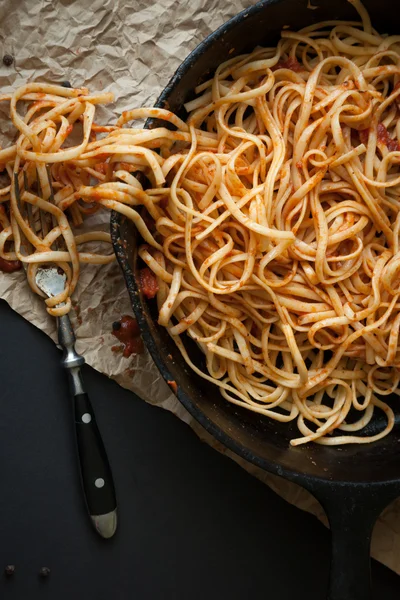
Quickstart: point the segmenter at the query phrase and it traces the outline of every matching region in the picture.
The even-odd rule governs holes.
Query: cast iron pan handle
[[[332,549],[329,591],[327,596],[328,600],[371,600],[370,546],[372,533],[375,522],[382,511],[390,502],[400,495],[400,481],[381,484],[364,484],[323,482],[319,480],[310,490],[321,503],[327,515],[330,525],[332,540]]]

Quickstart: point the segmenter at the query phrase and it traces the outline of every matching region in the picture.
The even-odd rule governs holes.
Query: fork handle
[[[93,409],[88,396],[85,392],[74,395],[74,410],[76,437],[82,485],[89,514],[96,529],[102,537],[110,537],[115,533],[117,523],[116,500],[113,479],[109,463],[102,439],[96,421]]]
[[[69,373],[71,391],[73,399],[74,419],[81,480],[87,507],[91,520],[97,531],[104,538],[111,538],[116,531],[117,521],[117,506],[113,479],[111,470],[100,432],[97,425],[93,408],[88,396],[84,389],[83,381],[80,368],[85,362],[83,357],[75,351],[75,338],[71,323],[67,314],[58,319],[58,328],[59,342],[63,349],[63,356],[62,363]]]

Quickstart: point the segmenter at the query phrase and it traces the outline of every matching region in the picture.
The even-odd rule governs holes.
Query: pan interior
[[[175,345],[164,328],[158,326],[155,301],[145,301],[137,287],[135,274],[141,266],[136,254],[137,239],[133,225],[115,212],[111,220],[114,246],[125,276],[133,307],[141,326],[146,344],[166,380],[177,382],[180,401],[210,432],[228,446],[252,462],[268,470],[304,483],[304,478],[315,477],[337,481],[381,482],[398,478],[400,473],[398,454],[400,447],[400,413],[395,406],[399,399],[395,397],[392,404],[398,416],[394,430],[385,438],[372,444],[332,447],[313,445],[290,447],[289,440],[299,435],[295,423],[283,424],[231,404],[224,400],[216,387],[197,376],[187,367]],[[157,101],[157,106],[165,106],[185,118],[183,103],[192,98],[194,87],[213,73],[216,67],[228,57],[252,50],[256,45],[273,46],[277,41],[282,27],[287,26],[296,29],[325,20],[358,20],[354,8],[345,0],[314,0],[315,9],[308,8],[307,0],[274,0],[264,1],[241,13],[208,37],[182,64]],[[374,27],[381,33],[400,33],[400,21],[393,9],[392,0],[365,0],[364,4],[368,10]],[[191,358],[198,365],[203,364],[203,357],[195,344],[186,339]],[[371,426],[372,430],[380,428],[379,415]]]

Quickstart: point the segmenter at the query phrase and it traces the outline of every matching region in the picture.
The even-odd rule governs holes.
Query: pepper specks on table
[[[6,66],[10,66],[12,65],[14,61],[14,57],[13,56],[9,54],[5,54],[2,60],[4,65]]]
[[[4,568],[5,575],[9,577],[13,575],[14,575],[15,571],[15,565],[9,564],[11,565],[6,565],[5,570]]]

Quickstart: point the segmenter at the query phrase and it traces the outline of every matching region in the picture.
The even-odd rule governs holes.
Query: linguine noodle
[[[199,85],[185,107],[189,115],[185,122],[166,109],[137,109],[123,113],[115,126],[101,127],[94,123],[95,104],[110,101],[110,94],[89,95],[86,89],[68,89],[53,85],[27,84],[9,97],[11,118],[20,135],[15,145],[0,151],[0,158],[11,180],[17,174],[22,192],[18,204],[12,184],[0,190],[0,257],[25,262],[31,287],[41,295],[35,283],[35,270],[45,263],[57,263],[68,275],[64,294],[46,300],[51,315],[67,313],[82,263],[107,263],[114,257],[82,251],[81,245],[90,241],[111,242],[105,232],[77,233],[76,225],[102,207],[119,211],[134,222],[144,242],[138,254],[156,278],[159,325],[166,327],[192,370],[218,387],[226,400],[281,422],[296,421],[299,433],[292,445],[313,441],[327,445],[374,442],[388,434],[394,425],[394,412],[384,398],[396,391],[400,378],[400,242],[400,36],[381,36],[372,27],[367,13],[358,0],[351,0],[362,22],[329,21],[294,31],[284,30],[276,48],[257,48],[250,54],[233,57],[218,67],[213,78]],[[52,214],[54,224],[43,239],[27,225],[27,211],[40,209]],[[205,355],[206,372],[191,361],[184,344],[184,333],[195,341]],[[125,127],[130,122],[149,117],[157,118],[160,125],[152,129]],[[385,417],[377,433],[366,427],[378,411]],[[81,139],[74,146],[67,142],[79,126]],[[18,112],[18,101],[30,101],[24,117]],[[56,239],[62,240],[64,249],[55,249]]]

